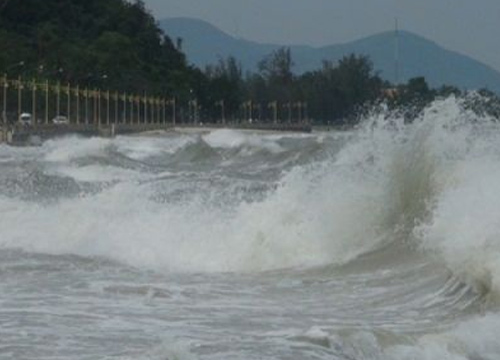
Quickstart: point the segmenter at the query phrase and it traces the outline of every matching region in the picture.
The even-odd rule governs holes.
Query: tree
[[[2,26],[0,38],[13,39],[0,43],[8,45],[8,50],[0,52],[0,72],[5,70],[13,63],[23,60],[26,64],[23,70],[23,75],[30,76],[40,73],[39,69],[43,68],[42,75],[50,79],[78,82],[93,78],[93,85],[120,87],[120,91],[158,93],[172,93],[171,82],[186,83],[190,79],[193,69],[187,66],[185,57],[159,29],[154,18],[145,8],[143,1],[111,0],[70,0],[66,1],[54,0],[24,0],[6,4],[0,13],[0,22]],[[106,83],[97,83],[104,73],[107,77]]]
[[[294,64],[292,60],[290,49],[284,47],[277,50],[259,62],[258,66],[260,74],[265,81],[268,88],[269,93],[272,93],[274,98],[273,100],[277,100],[281,102],[290,102],[293,91],[292,87],[294,80],[294,76],[292,72],[292,68]]]
[[[243,100],[243,82],[241,66],[234,57],[229,57],[226,59],[219,59],[219,63],[214,66],[208,67],[205,72],[210,82],[210,99],[212,104],[212,113],[214,118],[219,118],[219,107],[223,105],[220,102],[222,99],[224,108],[227,115],[234,116],[238,110],[240,105]]]
[[[290,83],[293,78],[292,68],[294,64],[292,60],[290,49],[285,47],[282,47],[271,54],[258,63],[258,67],[261,74],[266,79],[271,82],[275,81],[283,83]]]

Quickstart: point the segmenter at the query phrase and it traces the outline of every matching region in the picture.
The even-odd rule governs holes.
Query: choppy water
[[[435,103],[412,126],[386,114],[369,116],[360,128],[351,132],[302,135],[229,131],[169,133],[112,139],[68,137],[45,142],[41,147],[0,147],[0,359],[347,359],[500,359],[498,294],[500,289],[500,125],[463,110],[460,101],[453,98]]]

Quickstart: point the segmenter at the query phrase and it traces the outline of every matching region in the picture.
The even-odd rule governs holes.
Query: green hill
[[[84,86],[99,86],[138,92],[146,91],[168,93],[183,86],[191,75],[183,54],[177,50],[170,39],[162,33],[154,19],[145,8],[143,1],[109,0],[24,0],[3,2],[0,11],[0,73],[6,73],[10,76],[36,77],[78,83]]]

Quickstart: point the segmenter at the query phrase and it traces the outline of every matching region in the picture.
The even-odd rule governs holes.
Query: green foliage
[[[343,58],[336,64],[326,60],[321,69],[307,73],[297,78],[290,76],[285,88],[289,91],[288,99],[293,101],[302,100],[307,102],[310,116],[319,123],[335,122],[339,124],[349,121],[348,116],[353,113],[356,108],[379,97],[381,92],[382,82],[378,76],[373,73],[372,65],[367,57],[351,55]],[[270,77],[269,82],[280,77]],[[276,81],[280,84],[280,80]]]
[[[258,66],[260,75],[264,80],[267,86],[267,89],[269,93],[273,94],[274,100],[282,102],[290,101],[293,89],[292,88],[294,80],[294,76],[292,72],[293,63],[291,53],[289,48],[280,48],[259,62]]]
[[[212,108],[208,113],[212,119],[217,119],[219,111],[215,105],[222,99],[226,105],[226,114],[235,118],[244,113],[243,108],[251,105],[253,114],[262,115],[262,121],[271,121],[273,117],[272,104],[277,103],[279,116],[282,120],[288,120],[290,110],[296,113],[299,105],[303,111],[307,106],[309,116],[313,118],[319,124],[323,123],[334,122],[338,124],[344,124],[353,120],[350,115],[355,113],[356,108],[381,97],[383,83],[377,75],[373,73],[372,65],[367,57],[351,55],[342,59],[336,64],[325,62],[322,69],[296,77],[292,72],[293,62],[289,48],[281,48],[263,59],[259,64],[259,72],[255,74],[249,74],[243,80],[240,66],[234,58],[219,60],[218,64],[208,67],[205,71],[209,84],[209,95],[203,98],[208,101],[207,107]]]
[[[279,82],[283,84],[288,84],[292,81],[293,77],[292,68],[294,64],[291,57],[291,53],[289,48],[280,48],[259,62],[258,67],[261,74],[267,81],[272,82]]]
[[[183,108],[190,101],[200,106],[203,122],[220,120],[222,109],[228,119],[242,118],[243,114],[259,114],[262,120],[271,121],[275,110],[281,119],[287,119],[292,108],[305,110],[316,123],[354,124],[357,110],[368,104],[385,99],[392,107],[406,107],[408,116],[417,113],[437,96],[459,95],[461,90],[447,85],[436,90],[430,89],[424,77],[410,79],[407,84],[395,87],[383,82],[373,68],[371,61],[365,56],[349,55],[337,62],[325,61],[322,68],[297,76],[293,73],[294,62],[289,48],[278,49],[260,61],[257,73],[243,76],[241,66],[235,58],[220,59],[218,63],[202,71],[186,64],[186,59],[169,37],[162,33],[151,14],[145,9],[143,1],[115,0],[4,0],[0,5],[0,74],[7,73],[12,78],[20,76],[62,81],[94,88],[107,88],[121,91],[175,96],[181,112],[188,112]],[[496,115],[500,106],[495,102],[494,110]]]
[[[205,72],[209,82],[208,96],[207,98],[208,102],[207,106],[210,110],[211,115],[216,119],[223,105],[225,112],[229,117],[235,117],[244,99],[244,87],[241,66],[233,56],[226,59],[219,59],[218,64],[208,67]]]
[[[12,75],[35,76],[79,83],[83,86],[116,88],[125,91],[174,94],[176,88],[172,84],[186,83],[190,80],[192,69],[186,65],[185,57],[173,45],[170,39],[161,32],[151,14],[147,12],[142,1],[110,0],[24,0],[7,2],[0,11],[0,72],[7,72]],[[22,69],[15,69],[11,66],[22,61],[26,64]]]

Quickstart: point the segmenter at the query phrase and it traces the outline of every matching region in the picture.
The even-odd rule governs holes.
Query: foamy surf
[[[500,356],[495,330],[499,325],[496,297],[500,286],[499,197],[500,163],[498,124],[490,118],[473,113],[463,104],[469,100],[451,98],[433,103],[413,123],[385,110],[366,117],[356,129],[341,133],[316,133],[309,135],[270,134],[228,130],[206,132],[166,133],[111,139],[68,137],[49,141],[36,148],[0,148],[0,268],[1,318],[5,320],[0,345],[14,358],[110,358],[249,359],[253,358],[322,359],[493,359]],[[45,344],[47,338],[59,339],[56,351]]]

